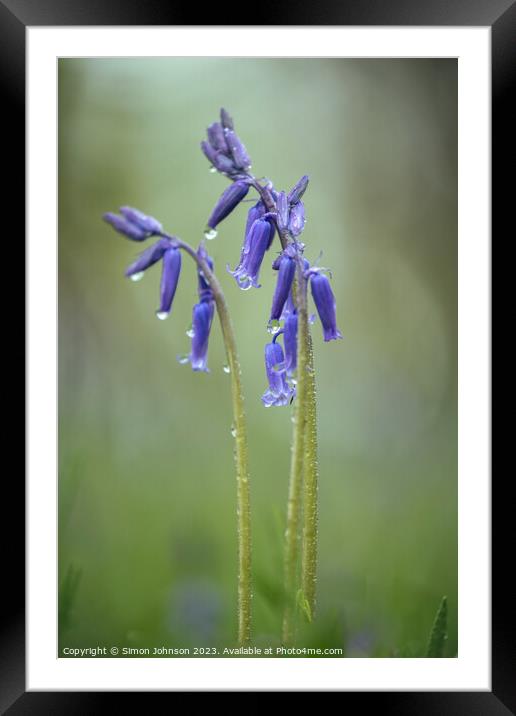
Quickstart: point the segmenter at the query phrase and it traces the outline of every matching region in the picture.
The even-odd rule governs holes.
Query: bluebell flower
[[[162,225],[155,219],[136,209],[129,207],[120,207],[121,216],[110,212],[103,214],[103,219],[119,232],[132,240],[138,241],[142,241],[154,234],[162,232]]]
[[[163,228],[161,223],[153,217],[145,214],[139,210],[128,206],[119,207],[121,214],[129,221],[150,234],[157,234],[162,232]]]
[[[115,230],[124,235],[128,238],[135,241],[142,241],[149,237],[149,233],[126,219],[118,215],[111,212],[108,212],[103,215],[103,219],[112,226]]]
[[[251,161],[246,149],[237,134],[232,129],[225,129],[225,138],[236,168],[245,172],[251,167]]]
[[[294,205],[298,203],[302,197],[306,190],[310,178],[306,175],[300,179],[288,194],[288,201],[289,205]]]
[[[125,275],[136,281],[140,279],[143,275],[143,272],[162,258],[165,251],[173,246],[169,239],[161,238],[154,244],[141,253],[137,260],[132,263],[125,271]]]
[[[222,152],[227,155],[229,152],[229,148],[226,139],[224,129],[219,122],[215,122],[209,126],[207,130],[208,138],[209,143],[214,150]]]
[[[281,255],[278,260],[275,261],[273,265],[277,265],[278,270],[278,274],[276,286],[273,298],[269,322],[278,321],[282,315],[283,309],[291,290],[296,270],[296,262],[294,258],[287,249]]]
[[[208,220],[207,224],[210,229],[215,229],[219,223],[231,213],[247,194],[249,190],[249,182],[242,180],[238,180],[228,186],[219,199]]]
[[[240,288],[246,290],[252,287],[259,287],[258,281],[260,268],[265,254],[271,243],[271,239],[274,235],[274,230],[271,221],[267,218],[262,218],[254,221],[245,240],[242,250],[239,264],[234,271],[228,270],[235,278]]]
[[[192,333],[191,352],[188,358],[194,371],[198,371],[209,372],[207,366],[208,343],[214,312],[215,304],[213,300],[209,299],[207,300],[202,300],[194,306],[192,316]]]
[[[265,345],[265,365],[267,378],[269,386],[262,396],[262,401],[266,407],[275,406],[282,406],[290,403],[295,394],[295,390],[289,385],[286,379],[286,371],[284,354],[281,345],[274,341]]]
[[[232,159],[223,152],[214,148],[209,142],[203,141],[201,143],[201,148],[203,152],[212,165],[220,172],[231,176],[235,171],[235,166]]]
[[[336,302],[327,276],[319,270],[311,268],[307,273],[307,276],[310,280],[312,294],[323,329],[324,341],[328,341],[342,338],[342,335],[338,329],[336,323]]]
[[[301,200],[290,208],[288,222],[288,228],[291,234],[295,237],[299,236],[302,232],[304,228],[305,224],[305,210],[303,202]]]
[[[298,321],[297,312],[293,311],[286,315],[283,330],[283,337],[285,357],[285,365],[287,376],[292,377],[296,370],[297,366],[297,341]]]
[[[160,306],[156,313],[157,317],[163,320],[168,317],[171,309],[172,303],[178,284],[181,268],[181,253],[179,249],[171,246],[164,251],[162,259],[162,272],[160,290]]]
[[[277,211],[277,220],[278,228],[280,232],[288,229],[289,213],[289,209],[287,197],[285,192],[280,192],[276,194],[275,200]]]

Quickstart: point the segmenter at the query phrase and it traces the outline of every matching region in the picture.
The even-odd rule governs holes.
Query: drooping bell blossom
[[[276,195],[275,199],[277,211],[277,222],[279,231],[283,231],[288,228],[289,212],[287,197],[285,192],[280,192]]]
[[[285,357],[285,365],[287,376],[290,377],[294,374],[297,366],[297,343],[298,317],[296,312],[291,312],[286,315],[283,330],[283,337]]]
[[[150,234],[157,234],[162,232],[163,228],[161,223],[153,217],[145,214],[139,210],[128,206],[120,207],[120,211],[124,218]]]
[[[189,360],[194,371],[199,371],[208,372],[207,361],[209,336],[213,318],[215,305],[213,300],[203,300],[194,306],[192,316],[192,333],[191,352],[189,355]]]
[[[262,396],[262,402],[266,407],[287,405],[295,395],[295,390],[287,383],[286,376],[285,359],[282,347],[279,343],[273,341],[265,346],[265,365],[267,378],[269,386]]]
[[[217,225],[231,213],[247,194],[249,190],[249,185],[247,181],[238,180],[228,186],[219,199],[207,223],[209,229],[215,229]]]
[[[227,129],[225,132],[225,138],[232,158],[237,168],[243,171],[247,171],[251,165],[251,160],[244,145],[236,133],[232,129]]]
[[[221,123],[224,129],[226,129],[233,130],[234,128],[233,120],[232,119],[228,112],[223,108],[221,108],[220,113]]]
[[[151,266],[156,263],[162,258],[165,251],[173,246],[169,239],[161,238],[154,244],[141,253],[137,260],[132,263],[125,271],[125,275],[135,280],[138,280],[144,272]]]
[[[137,225],[118,215],[111,212],[108,212],[103,215],[103,219],[112,226],[115,230],[124,235],[128,238],[135,241],[142,241],[149,237],[150,233]]]
[[[262,218],[256,220],[251,227],[242,250],[239,264],[234,271],[227,270],[233,275],[241,289],[246,290],[252,287],[260,288],[258,283],[259,273],[265,252],[269,248],[274,231],[271,222],[268,218]]]
[[[328,341],[343,338],[337,327],[336,320],[336,301],[327,276],[316,269],[309,269],[308,274],[311,285],[311,291],[323,329],[324,341]]]
[[[231,158],[230,158],[221,151],[216,150],[209,142],[204,141],[200,143],[202,151],[210,162],[219,172],[231,175],[235,173],[236,168]]]
[[[181,269],[181,253],[179,249],[171,246],[164,251],[162,259],[162,272],[160,288],[160,305],[156,315],[162,320],[168,317],[177,287]]]
[[[228,154],[229,150],[228,145],[226,141],[224,130],[221,124],[217,122],[215,122],[208,127],[207,132],[209,142],[211,146],[216,150]]]
[[[291,234],[295,237],[299,236],[302,232],[304,228],[305,224],[305,210],[303,202],[299,200],[299,202],[292,206],[290,209],[288,221],[288,228]]]
[[[309,179],[308,175],[304,175],[296,184],[288,194],[288,202],[290,205],[294,205],[298,203],[302,197],[305,192],[308,185]]]
[[[281,256],[278,265],[278,274],[276,286],[273,298],[270,316],[270,321],[278,321],[282,315],[283,309],[291,290],[296,270],[296,263],[295,258],[291,257],[287,249]]]

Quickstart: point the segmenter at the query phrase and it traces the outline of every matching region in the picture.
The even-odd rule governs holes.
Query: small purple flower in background
[[[234,271],[228,270],[235,278],[239,286],[242,290],[246,290],[252,287],[259,287],[258,281],[260,268],[265,254],[271,243],[271,239],[274,235],[274,230],[270,220],[265,218],[255,220],[247,236],[242,250],[239,264]]]
[[[281,345],[274,341],[265,345],[265,368],[269,386],[262,396],[262,401],[265,407],[278,406],[286,405],[290,403],[295,394],[295,390],[289,385],[286,379],[286,373],[284,353]]]
[[[324,342],[342,338],[342,336],[336,325],[336,302],[328,277],[319,270],[311,268],[308,272],[308,278],[310,279],[312,295],[323,327]]]
[[[167,318],[170,312],[173,299],[177,288],[181,267],[181,254],[179,248],[171,247],[164,252],[162,260],[162,273],[160,291],[160,306],[156,314],[159,319],[163,320]]]

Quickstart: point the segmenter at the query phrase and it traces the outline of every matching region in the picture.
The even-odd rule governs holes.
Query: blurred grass
[[[198,145],[222,103],[231,111],[259,176],[265,173],[286,190],[305,172],[312,180],[305,197],[308,221],[304,236],[310,261],[323,251],[322,264],[332,267],[342,341],[323,345],[318,324],[314,326],[320,442],[320,555],[318,621],[299,636],[303,646],[345,646],[347,656],[424,656],[437,603],[448,594],[448,657],[457,652],[457,215],[456,61],[450,60],[248,60],[166,58],[162,59],[64,59],[59,61],[59,544],[60,582],[71,564],[82,573],[60,646],[232,645],[234,639],[236,559],[234,478],[228,377],[223,373],[224,353],[217,325],[210,344],[211,375],[198,375],[176,362],[176,355],[188,351],[187,330],[195,297],[194,269],[185,263],[171,318],[163,323],[155,319],[160,271],[154,268],[138,286],[124,280],[123,270],[141,248],[111,231],[101,220],[102,213],[128,203],[158,217],[170,231],[195,244],[226,181],[210,173]],[[246,209],[241,208],[225,221],[218,238],[209,244],[231,308],[241,356],[249,422],[253,509],[255,581],[255,634],[257,643],[275,645],[280,630],[282,541],[291,427],[289,409],[265,410],[258,398],[266,386],[262,355],[274,278],[264,265],[261,290],[240,293],[223,267],[238,260]]]

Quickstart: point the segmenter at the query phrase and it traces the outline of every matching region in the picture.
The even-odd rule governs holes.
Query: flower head
[[[136,261],[135,261],[125,270],[125,275],[135,280],[138,280],[148,268],[159,261],[163,256],[166,250],[172,247],[173,245],[169,239],[162,238],[142,252]]]
[[[210,229],[215,229],[217,225],[231,213],[247,194],[249,190],[249,182],[242,180],[238,180],[228,186],[220,197],[211,214],[207,224]]]
[[[265,365],[267,378],[269,386],[262,396],[262,401],[266,407],[288,405],[295,394],[295,390],[287,383],[286,376],[285,360],[283,350],[279,343],[274,341],[265,345]]]
[[[276,286],[273,298],[270,316],[270,321],[278,321],[281,317],[284,307],[291,290],[295,274],[296,266],[296,262],[294,258],[287,249],[281,255],[274,263],[277,264],[278,274]]]
[[[312,268],[307,273],[310,280],[312,294],[323,328],[324,341],[328,341],[342,338],[342,335],[338,329],[336,323],[336,303],[334,295],[332,291],[328,277],[318,269]]]
[[[189,355],[189,360],[194,371],[198,371],[209,372],[207,366],[208,343],[214,312],[214,301],[210,299],[203,300],[194,306],[192,316],[192,333],[191,352]]]
[[[251,165],[251,160],[244,145],[234,130],[233,121],[226,110],[222,108],[220,113],[221,121],[211,124],[207,130],[208,141],[201,142],[202,151],[217,171],[235,179],[239,176],[246,175]]]
[[[168,317],[177,287],[181,268],[181,254],[179,249],[175,247],[170,247],[165,250],[162,257],[162,272],[160,290],[160,305],[156,315],[162,320]]]
[[[283,337],[285,356],[285,365],[287,376],[290,377],[295,373],[297,365],[297,341],[298,321],[297,312],[291,312],[286,315],[283,331]]]
[[[240,288],[246,290],[253,286],[257,288],[259,287],[258,281],[260,268],[266,251],[270,246],[274,231],[271,221],[267,218],[260,218],[254,221],[246,237],[242,250],[239,264],[234,271],[228,270],[235,278]]]

